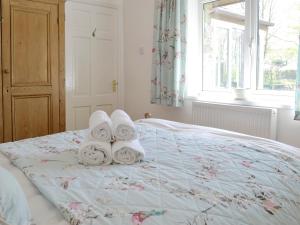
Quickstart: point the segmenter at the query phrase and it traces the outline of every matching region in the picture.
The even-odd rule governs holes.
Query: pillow
[[[30,212],[26,198],[24,193],[22,189],[16,179],[6,170],[0,167],[0,224],[17,225],[27,225],[31,224],[30,217],[31,219]]]

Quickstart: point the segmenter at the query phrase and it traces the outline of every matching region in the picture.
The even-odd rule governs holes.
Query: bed
[[[16,177],[26,193],[32,212],[35,224],[40,225],[68,224],[77,225],[174,225],[178,224],[191,225],[251,224],[275,225],[279,224],[300,225],[300,149],[273,141],[221,130],[156,119],[144,119],[136,122],[140,140],[146,151],[146,157],[144,161],[131,166],[119,165],[88,167],[78,164],[77,153],[78,147],[85,137],[85,130],[57,134],[14,142],[0,145],[0,165],[9,169]]]

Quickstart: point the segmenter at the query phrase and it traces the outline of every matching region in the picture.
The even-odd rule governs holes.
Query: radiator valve
[[[151,118],[152,116],[152,114],[148,112],[144,114],[144,118],[147,119]]]

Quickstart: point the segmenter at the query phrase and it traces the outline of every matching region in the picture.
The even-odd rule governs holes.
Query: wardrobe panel
[[[93,80],[94,80],[92,89],[94,94],[99,96],[107,94],[113,94],[113,89],[111,88],[112,80],[117,80],[117,69],[119,68],[114,65],[118,65],[118,61],[117,56],[118,56],[117,47],[116,42],[117,44],[117,17],[115,13],[115,10],[102,8],[96,11],[95,16],[95,27],[96,31],[94,36],[93,49],[94,49],[93,54]]]
[[[100,38],[95,38],[94,43],[94,48],[93,46],[95,56],[93,57],[94,61],[93,74],[93,84],[92,82],[93,88],[93,93],[97,95],[110,94],[114,93],[111,87],[112,80],[116,80],[117,78],[116,68],[115,65],[117,64],[116,59],[116,57],[114,53],[114,42],[111,40],[107,40]]]
[[[95,16],[96,21],[96,26],[98,34],[103,37],[110,39],[114,36],[115,32],[116,24],[116,16],[114,15],[114,11],[107,9],[105,10],[101,10],[101,12],[97,12]]]
[[[73,54],[74,65],[74,85],[75,87],[74,91],[74,95],[79,96],[89,96],[91,88],[90,89],[91,79],[91,38],[87,36],[77,34],[74,38],[73,40],[74,56]]]
[[[100,110],[104,111],[108,113],[108,115],[112,115],[111,114],[114,110],[113,105],[109,104],[104,104],[102,105],[97,105],[94,110],[95,111]]]
[[[87,29],[91,28],[91,20],[92,22],[91,14],[89,10],[81,9],[74,9],[71,14],[70,16],[71,18],[70,22],[72,26],[72,27],[77,28],[87,28]]]
[[[74,107],[73,109],[74,117],[74,122],[77,129],[86,129],[88,128],[87,124],[89,123],[89,118],[91,114],[91,107],[89,106],[82,106],[78,107]]]
[[[51,64],[50,53],[51,42],[49,41],[50,27],[50,11],[43,11],[20,6],[11,6],[11,33],[12,47],[11,51],[12,57],[12,86],[16,86],[47,85],[51,85],[51,73],[50,68]]]
[[[14,126],[13,133],[13,140],[18,140],[30,137],[45,135],[49,134],[51,131],[51,125],[52,121],[51,112],[51,95],[46,95],[44,96],[27,96],[13,97],[13,123],[19,126]]]

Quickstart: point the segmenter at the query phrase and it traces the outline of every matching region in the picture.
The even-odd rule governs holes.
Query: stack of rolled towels
[[[133,164],[144,159],[145,155],[145,152],[138,139],[137,131],[133,122],[126,112],[122,110],[115,110],[110,117],[103,111],[97,111],[92,114],[89,120],[89,127],[86,141],[80,146],[79,153],[79,162],[87,166],[109,165],[114,162],[121,164]]]

